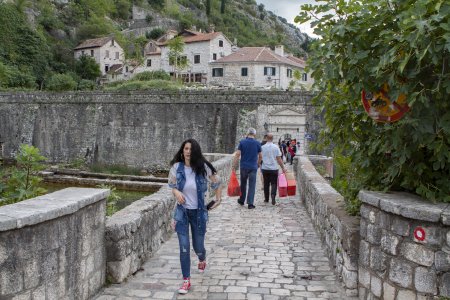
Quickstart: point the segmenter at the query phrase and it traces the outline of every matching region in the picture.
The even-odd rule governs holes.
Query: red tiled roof
[[[305,61],[303,59],[293,56],[290,55],[286,57],[291,60],[304,66],[306,65]]]
[[[112,37],[101,37],[103,38],[99,38],[86,40],[81,43],[76,47],[75,46],[75,50],[81,49],[88,48],[100,47],[104,45],[108,42],[114,38]]]
[[[109,69],[107,73],[110,74],[118,74],[122,73],[119,71],[123,68],[122,64],[116,64],[112,65]]]
[[[256,62],[279,63],[286,64],[298,67],[304,68],[304,65],[297,61],[292,60],[274,53],[271,49],[264,47],[244,47],[239,49],[235,52],[229,55],[219,59],[212,63],[223,63],[246,62]]]
[[[185,30],[177,36],[181,36],[185,44],[186,43],[192,43],[196,42],[209,41],[222,34],[221,32],[203,33],[189,30]],[[159,43],[159,45],[165,45],[170,41],[164,41],[166,42]]]

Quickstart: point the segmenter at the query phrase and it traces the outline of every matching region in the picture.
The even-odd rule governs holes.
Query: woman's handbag
[[[227,190],[228,197],[241,196],[241,192],[239,183],[237,179],[236,172],[233,170],[231,173],[230,179]]]
[[[288,194],[288,187],[286,177],[284,173],[280,173],[278,177],[278,189],[279,197],[286,197]]]

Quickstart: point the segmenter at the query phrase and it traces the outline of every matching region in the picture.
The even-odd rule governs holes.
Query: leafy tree
[[[313,21],[314,31],[321,38],[312,45],[313,51],[308,62],[319,91],[316,103],[321,105],[324,112],[327,127],[323,134],[328,143],[336,146],[335,150],[351,158],[352,169],[356,171],[361,187],[382,190],[402,190],[416,193],[428,200],[450,202],[450,104],[448,97],[450,90],[450,2],[440,0],[404,0],[340,1],[324,0],[322,5],[303,5],[301,13],[296,18],[296,22]],[[377,92],[385,83],[389,86],[389,98],[395,101],[401,93],[406,95],[410,110],[401,121],[390,124],[376,123],[365,113],[361,104],[361,93],[363,89],[369,92]]]
[[[210,16],[211,14],[211,0],[206,0],[206,12],[207,16]]]
[[[163,9],[165,4],[165,0],[148,0],[148,3],[153,7],[157,9],[161,10]]]
[[[0,87],[7,88],[19,88],[32,89],[36,88],[36,79],[31,73],[29,69],[18,70],[20,69],[16,68],[18,67],[5,65],[0,62]]]
[[[128,0],[115,0],[115,5],[114,16],[120,18],[118,19],[127,20],[130,18],[131,12],[131,2]]]
[[[75,70],[76,72],[82,79],[93,80],[101,76],[101,72],[100,67],[97,63],[94,58],[91,57],[86,55],[82,55],[76,62],[75,66]]]
[[[0,205],[6,204],[10,204],[34,197],[44,194],[47,191],[39,186],[42,179],[36,174],[44,168],[43,162],[47,159],[41,155],[39,149],[30,145],[22,144],[19,149],[19,153],[16,158],[17,162],[17,166],[7,171],[2,171],[3,173],[0,177],[0,197],[6,199],[6,201],[1,202]]]
[[[83,79],[79,81],[78,85],[77,90],[94,90],[96,87],[96,82],[91,80]]]
[[[47,89],[51,91],[58,91],[56,92],[74,90],[77,86],[77,84],[75,80],[70,75],[66,74],[55,74],[51,76],[46,85],[46,89]]]
[[[77,32],[77,36],[79,40],[83,40],[93,38],[102,37],[110,34],[115,31],[114,25],[111,22],[111,21],[103,17],[98,16],[94,14],[91,14],[87,21],[79,27]]]
[[[221,5],[220,10],[221,14],[224,14],[225,13],[226,5],[226,0],[221,0]]]
[[[188,67],[188,62],[186,58],[187,57],[183,55],[184,51],[184,43],[183,39],[179,36],[177,36],[169,41],[168,43],[169,53],[169,62],[173,65],[175,77],[176,78],[178,77],[178,73]]]

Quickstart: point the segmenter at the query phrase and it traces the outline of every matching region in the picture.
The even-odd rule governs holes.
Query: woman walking
[[[190,248],[189,227],[191,228],[192,240],[192,244],[195,252],[199,259],[198,266],[199,272],[203,272],[206,267],[206,252],[204,244],[208,214],[207,210],[215,209],[221,202],[221,184],[215,168],[202,155],[201,148],[197,141],[193,139],[188,139],[182,143],[180,148],[170,163],[172,167],[169,174],[169,184],[176,199],[177,203],[174,213],[173,224],[178,236],[180,251],[180,260],[183,278],[183,283],[178,292],[185,295],[189,290],[191,286],[190,281]],[[215,191],[216,201],[212,201],[206,207],[205,202],[205,197],[208,181],[210,184],[211,189]]]

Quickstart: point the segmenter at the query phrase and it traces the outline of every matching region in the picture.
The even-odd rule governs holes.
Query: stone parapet
[[[348,215],[345,211],[343,197],[333,188],[328,183],[317,171],[307,156],[299,156],[294,159],[294,169],[296,175],[300,196],[310,216],[326,247],[330,261],[343,284],[348,296],[356,296],[358,292],[358,274],[359,240],[359,219]]]
[[[105,224],[106,198],[109,194],[109,190],[84,188],[68,188],[63,190],[14,204],[0,207],[0,299],[88,299],[97,293],[105,281],[105,265],[104,234]]]
[[[106,233],[105,238],[106,242],[107,262],[107,276],[110,281],[116,283],[122,282],[126,278],[140,269],[148,257],[151,257],[170,236],[173,233],[170,225],[173,210],[175,206],[175,201],[169,187],[165,186],[156,193],[135,202],[116,213],[112,216],[107,218],[106,225]],[[232,164],[232,156],[226,156],[218,160],[213,163],[223,181],[225,186],[231,172]]]
[[[426,201],[417,196],[405,193],[387,193],[360,191],[359,197],[362,202],[361,211],[361,234],[359,268],[359,293],[360,299],[432,299],[436,296],[450,297],[450,229],[449,225],[450,205],[445,203],[435,204]]]
[[[333,159],[334,158],[320,155],[308,155],[308,157],[312,164],[316,167],[321,166],[323,169],[324,173],[324,177],[329,178],[333,178],[334,176],[334,172]]]

